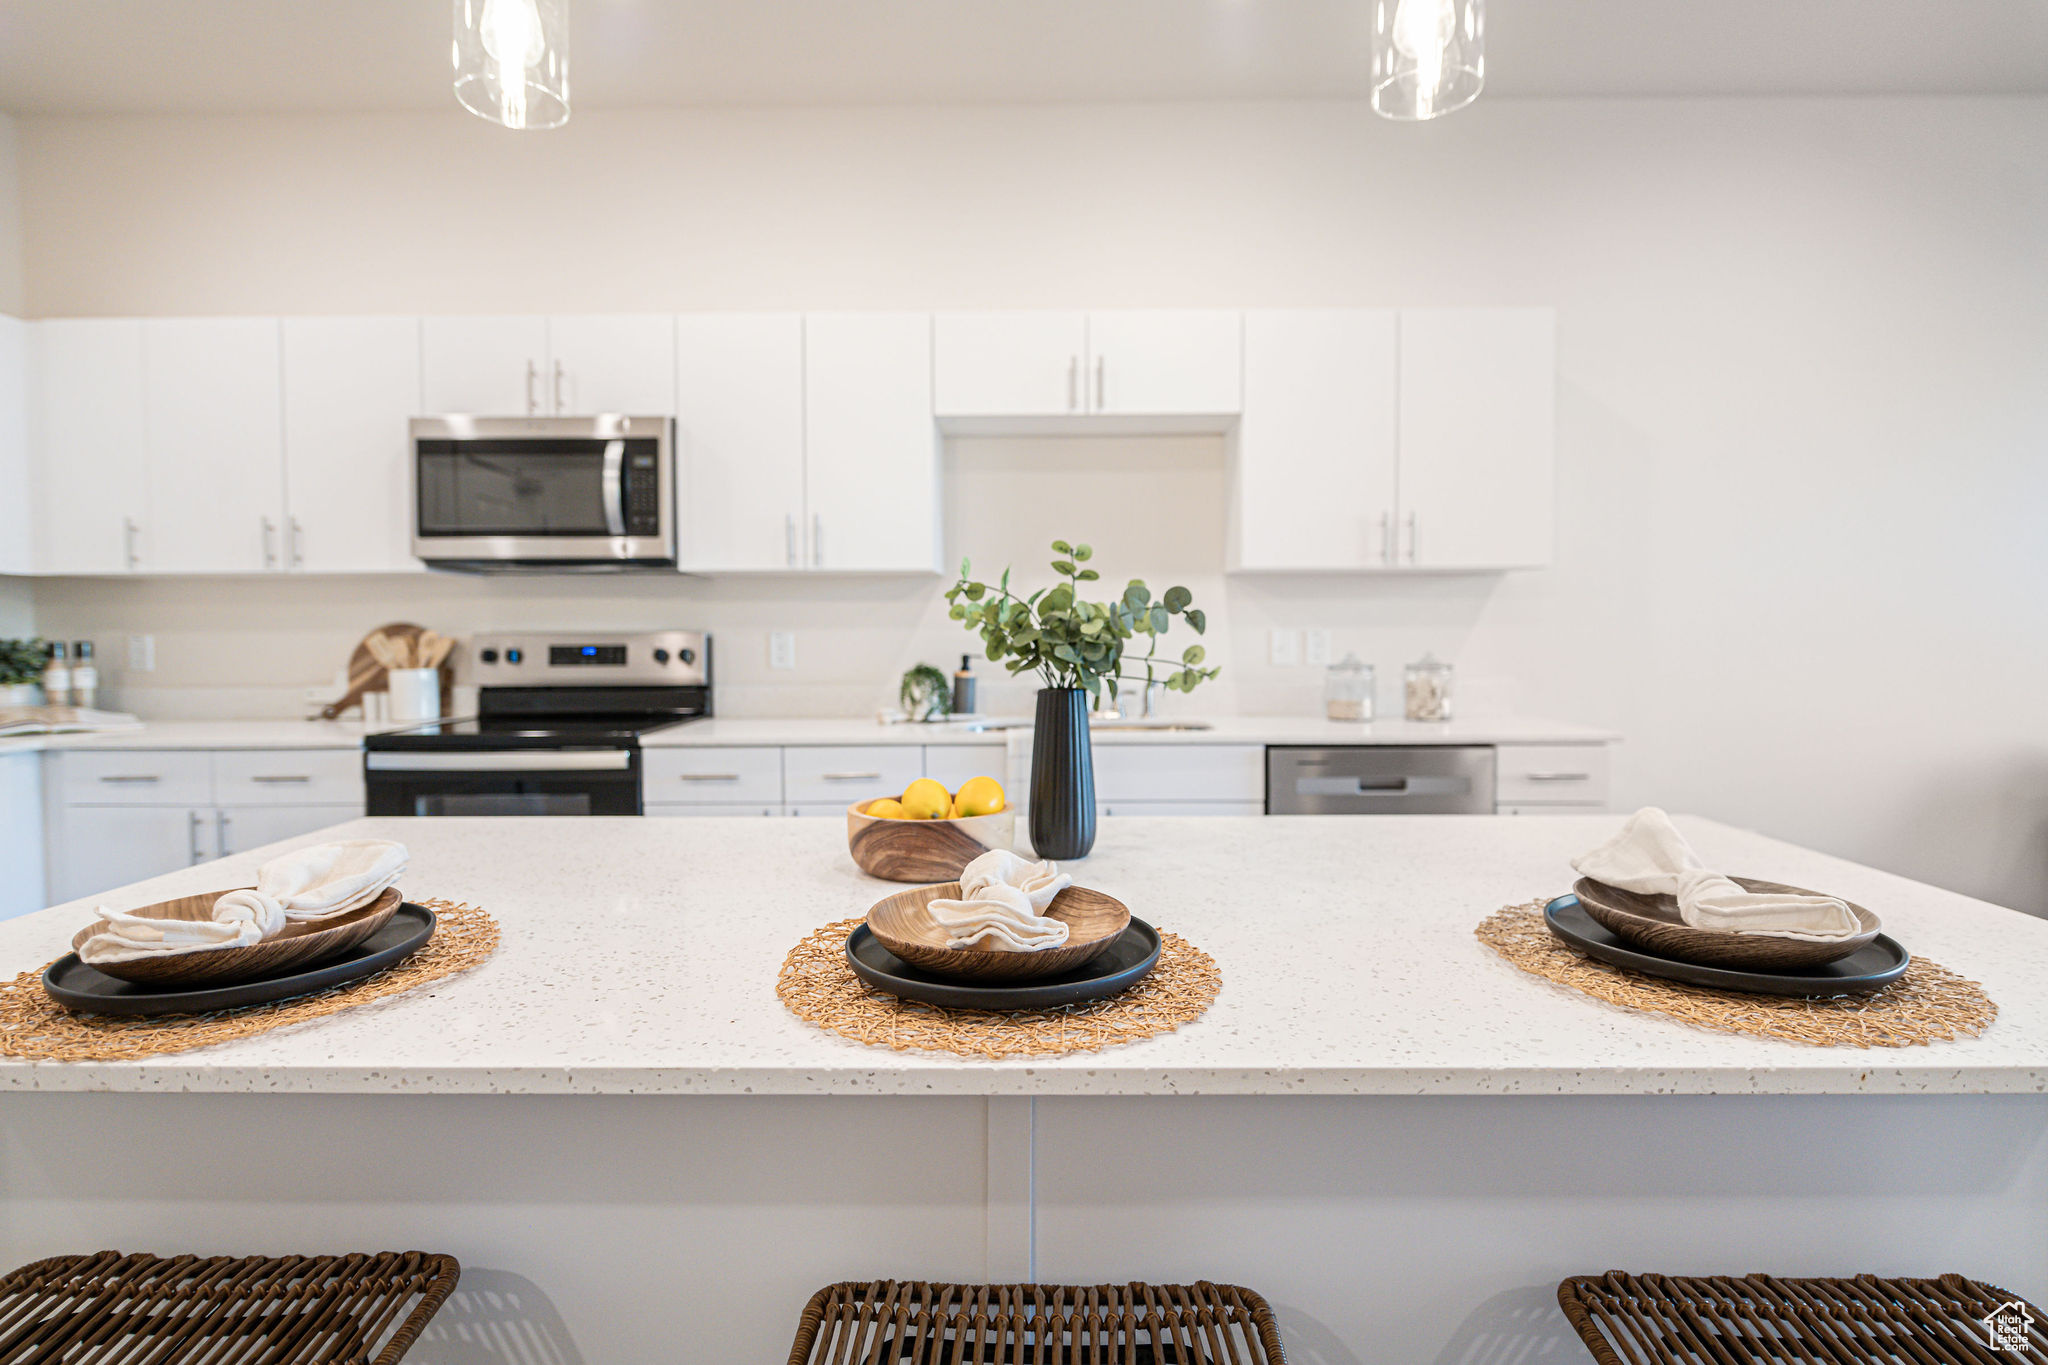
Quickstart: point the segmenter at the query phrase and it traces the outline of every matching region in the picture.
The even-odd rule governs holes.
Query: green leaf
[[[1063,540],[1057,540],[1052,541],[1050,547],[1053,551],[1062,555],[1070,555],[1074,553],[1074,547]]]
[[[1081,627],[1082,634],[1090,636],[1098,636],[1108,627],[1108,623],[1099,617],[1084,622]]]
[[[1053,562],[1051,566],[1055,571],[1063,575],[1074,575],[1077,571],[1077,566],[1069,560],[1062,559]]]
[[[1150,617],[1150,625],[1151,633],[1156,634],[1165,633],[1170,627],[1170,620],[1167,610],[1163,604],[1156,604],[1151,608]]]
[[[1001,588],[1006,594],[1008,590],[1011,574],[1011,570],[1007,565],[1001,576],[1000,582]]]
[[[1077,560],[1085,562],[1092,557],[1092,548],[1086,544],[1081,544],[1074,547],[1072,551],[1072,557]]]
[[[1205,651],[1201,645],[1190,645],[1183,653],[1182,659],[1183,663],[1192,666],[1200,663],[1205,658]]]
[[[1061,643],[1055,646],[1052,652],[1055,657],[1064,661],[1077,664],[1081,662],[1081,655],[1071,644]]]
[[[967,608],[956,603],[949,610],[949,618],[956,620],[965,620],[967,613]]]
[[[999,661],[1004,657],[1005,651],[1003,642],[999,639],[989,641],[985,651],[987,659],[991,661]]]
[[[1121,600],[1126,607],[1134,613],[1144,610],[1150,602],[1150,591],[1142,581],[1133,579],[1128,585]]]
[[[1206,626],[1206,615],[1201,609],[1191,608],[1185,612],[1185,618],[1189,624],[1199,634],[1204,633]]]
[[[1048,612],[1061,613],[1070,610],[1075,600],[1075,595],[1071,586],[1063,584],[1048,591],[1039,604],[1039,613],[1042,619]]]
[[[1034,626],[1027,624],[1012,632],[1011,639],[1019,645],[1028,645],[1040,639],[1040,631]]]
[[[967,580],[971,573],[971,566],[969,558],[963,557],[961,562],[960,577]]]
[[[986,586],[979,582],[968,583],[964,591],[969,600],[978,601],[986,594]]]
[[[1192,593],[1183,586],[1175,586],[1168,589],[1162,600],[1168,611],[1178,613],[1188,607],[1192,601]]]
[[[1093,581],[1098,580],[1100,576],[1097,570],[1090,568],[1080,570],[1077,576],[1079,581]]]

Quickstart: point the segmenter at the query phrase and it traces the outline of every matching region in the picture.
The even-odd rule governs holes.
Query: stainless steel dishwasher
[[[1495,808],[1496,751],[1492,746],[1424,746],[1268,747],[1266,811],[1270,815],[1427,813],[1492,814]]]

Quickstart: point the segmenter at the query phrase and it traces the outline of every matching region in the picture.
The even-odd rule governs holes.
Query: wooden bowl
[[[250,946],[200,949],[112,963],[86,963],[99,972],[126,981],[154,984],[244,981],[294,970],[338,954],[369,938],[394,914],[403,900],[397,888],[389,888],[373,903],[333,920],[317,923],[290,921],[277,937]],[[227,892],[217,891],[153,904],[128,912],[145,918],[192,921],[210,920],[213,904]],[[98,919],[73,937],[74,952],[108,925]]]
[[[1860,906],[1848,905],[1864,928],[1858,935],[1824,943],[1684,925],[1674,896],[1644,896],[1581,877],[1572,888],[1591,919],[1642,950],[1679,961],[1767,972],[1794,970],[1819,966],[1846,957],[1875,940],[1882,926],[1877,916]],[[1731,879],[1746,890],[1811,895],[1823,894],[1773,882],[1737,877]]]
[[[932,919],[926,907],[934,900],[960,897],[962,886],[956,881],[900,892],[877,903],[866,916],[869,929],[883,946],[906,962],[937,975],[968,980],[1015,980],[1055,975],[1075,970],[1107,950],[1131,923],[1130,911],[1120,902],[1097,891],[1071,886],[1060,892],[1048,906],[1047,916],[1069,925],[1069,942],[1057,948],[1028,952],[949,948],[947,932]]]
[[[957,879],[967,864],[988,851],[1014,848],[1016,816],[1012,807],[990,815],[938,820],[883,819],[866,815],[863,810],[872,801],[862,801],[847,808],[848,847],[856,864],[867,874],[886,880],[927,883]]]

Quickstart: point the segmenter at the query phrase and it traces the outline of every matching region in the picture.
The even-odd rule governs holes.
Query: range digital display
[[[627,651],[625,645],[600,645],[587,644],[583,645],[550,645],[548,662],[550,666],[599,666],[624,667],[627,663]]]

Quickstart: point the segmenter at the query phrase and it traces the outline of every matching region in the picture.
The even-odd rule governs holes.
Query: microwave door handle
[[[603,459],[601,497],[605,512],[608,533],[613,537],[622,537],[626,534],[623,500],[624,494],[623,465],[625,444],[623,440],[611,440],[605,447]]]

